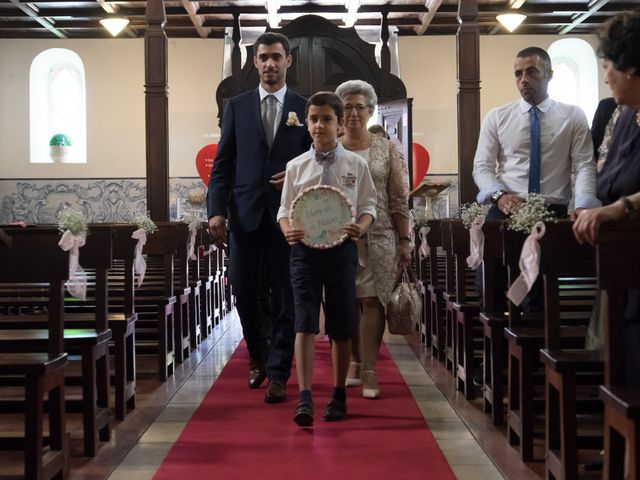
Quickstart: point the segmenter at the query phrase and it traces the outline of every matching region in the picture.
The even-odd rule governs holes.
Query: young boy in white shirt
[[[350,343],[357,313],[355,286],[357,259],[356,241],[364,234],[375,219],[377,195],[366,161],[357,154],[345,150],[337,140],[339,127],[343,126],[343,103],[333,92],[318,92],[309,98],[305,113],[307,128],[313,140],[310,150],[290,161],[287,165],[281,203],[277,218],[287,241],[291,246],[290,267],[295,309],[295,357],[300,394],[300,401],[295,411],[294,422],[303,427],[312,425],[314,409],[311,393],[315,336],[319,330],[319,312],[324,287],[325,299],[325,328],[332,341],[331,351],[333,368],[334,389],[323,415],[325,421],[342,420],[347,413],[345,382],[350,359]],[[356,221],[345,225],[342,229],[349,237],[340,245],[327,249],[315,249],[306,246],[299,241],[304,237],[304,230],[293,228],[289,220],[290,206],[301,189],[323,183],[339,188],[350,200],[355,212]]]

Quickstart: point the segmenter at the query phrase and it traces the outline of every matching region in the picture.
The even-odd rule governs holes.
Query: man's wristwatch
[[[497,204],[500,199],[503,195],[507,193],[505,190],[500,189],[492,194],[490,198],[491,198],[491,202],[494,204]]]

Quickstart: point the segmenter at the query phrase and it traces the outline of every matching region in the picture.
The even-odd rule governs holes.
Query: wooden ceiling
[[[124,16],[130,20],[129,26],[119,36],[123,38],[143,37],[145,33],[145,15],[146,1],[97,0],[90,1],[51,0],[47,1],[3,0],[0,4],[0,38],[111,38],[98,21],[111,15]],[[399,35],[454,35],[458,29],[457,0],[273,0],[279,4],[278,17],[282,26],[299,16],[310,13],[323,16],[338,25],[344,25],[348,1],[358,2],[357,27],[380,27],[382,15],[387,14],[389,25],[397,27]],[[479,11],[478,20],[481,34],[509,34],[496,20],[496,15],[512,8],[528,16],[518,30],[517,34],[580,34],[593,33],[604,20],[616,13],[640,6],[640,0],[563,0],[478,0]],[[268,18],[265,0],[196,1],[192,0],[166,0],[165,5],[167,20],[165,31],[169,37],[222,38],[226,28],[233,27],[234,17],[238,17],[242,28],[265,28]]]

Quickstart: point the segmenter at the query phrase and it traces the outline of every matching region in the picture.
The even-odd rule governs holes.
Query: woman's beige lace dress
[[[397,255],[396,250],[397,236],[392,217],[396,213],[409,218],[409,211],[407,197],[407,182],[403,173],[403,160],[393,141],[374,135],[369,150],[355,151],[367,160],[377,192],[377,218],[363,239],[358,243],[359,263],[357,278],[357,298],[376,296],[385,308],[396,282],[397,274]]]

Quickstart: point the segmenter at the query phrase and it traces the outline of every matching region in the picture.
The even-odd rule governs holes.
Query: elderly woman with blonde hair
[[[352,341],[352,354],[347,383],[348,387],[361,384],[363,397],[373,399],[380,397],[376,371],[377,358],[385,328],[386,306],[396,283],[399,266],[409,264],[411,259],[412,243],[407,193],[407,180],[403,174],[403,160],[394,143],[382,136],[372,134],[366,127],[377,105],[377,96],[373,87],[365,81],[353,80],[342,83],[336,90],[344,105],[344,135],[339,139],[346,149],[357,153],[367,160],[377,192],[377,219],[358,246],[359,260],[356,283],[356,291],[361,313],[359,331]]]

